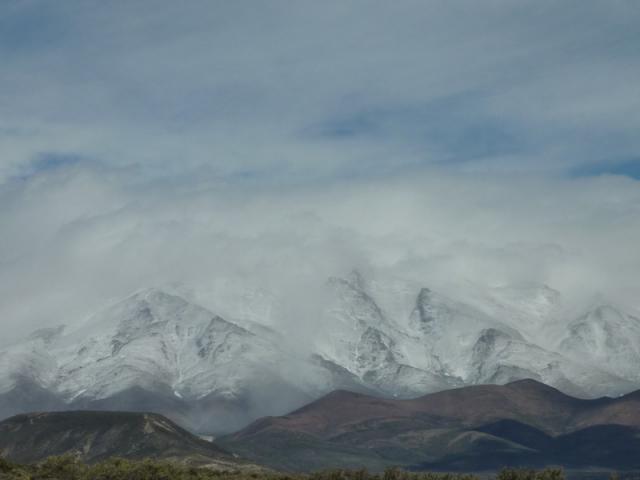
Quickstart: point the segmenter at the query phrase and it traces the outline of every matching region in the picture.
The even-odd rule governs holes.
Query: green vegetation
[[[314,473],[309,475],[280,473],[268,471],[216,470],[205,467],[194,467],[176,463],[151,460],[133,461],[115,458],[91,465],[80,462],[73,456],[67,455],[58,457],[51,457],[44,461],[33,465],[18,465],[0,457],[0,480],[410,480],[480,480],[477,476],[465,474],[429,473],[412,473],[397,469],[388,469],[381,473],[371,473],[366,470],[333,470]],[[559,469],[529,470],[504,469],[491,480],[565,480],[564,472]]]

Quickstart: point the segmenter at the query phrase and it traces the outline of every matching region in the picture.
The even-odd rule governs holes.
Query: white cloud
[[[176,281],[198,284],[227,276],[283,291],[309,289],[328,276],[356,267],[411,276],[431,285],[464,278],[483,283],[539,280],[571,292],[601,292],[629,303],[637,299],[639,191],[637,182],[619,177],[570,179],[566,174],[582,166],[637,158],[640,125],[636,51],[640,10],[634,2],[601,2],[403,2],[73,2],[4,2],[0,8],[0,271],[0,317],[16,336],[39,324],[75,321],[109,298],[142,287]]]
[[[639,118],[635,41],[640,10],[631,3],[566,2],[562,4],[469,2],[450,4],[407,1],[399,2],[275,2],[239,5],[227,2],[128,2],[124,3],[76,2],[54,5],[35,1],[6,3],[1,7],[0,46],[4,67],[0,75],[0,147],[0,178],[24,174],[33,157],[43,152],[74,153],[111,165],[138,166],[159,176],[203,168],[224,176],[247,172],[309,180],[454,161],[521,170],[552,170],[637,155]],[[319,125],[331,126],[364,117],[377,128],[372,135],[365,122],[348,135],[320,135],[310,139],[305,133]]]
[[[179,282],[195,286],[209,286],[228,279],[248,287],[259,287],[290,300],[289,310],[297,311],[301,297],[312,302],[315,289],[331,275],[344,274],[353,268],[416,279],[428,286],[443,287],[468,281],[489,285],[530,281],[547,283],[571,296],[599,294],[638,307],[637,273],[640,263],[636,239],[640,237],[640,190],[636,181],[617,177],[549,181],[545,178],[478,178],[432,172],[418,177],[340,183],[322,187],[255,189],[204,181],[192,187],[166,188],[157,184],[134,184],[125,172],[106,172],[75,165],[62,172],[41,173],[2,193],[4,199],[0,222],[7,228],[1,244],[0,289],[3,321],[21,334],[38,324],[75,322],[108,300],[147,286]]]

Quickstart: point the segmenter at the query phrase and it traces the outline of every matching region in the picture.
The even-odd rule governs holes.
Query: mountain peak
[[[543,395],[551,395],[557,397],[574,398],[569,396],[557,389],[535,379],[530,378],[526,378],[511,382],[505,385],[508,389],[519,391],[528,395],[536,394]]]
[[[364,277],[359,270],[353,269],[346,277],[347,281],[350,283],[356,288],[360,290],[366,290],[366,281]]]
[[[553,388],[539,381],[532,378],[525,378],[509,382],[506,386],[521,388],[534,389],[551,389]]]
[[[52,341],[63,333],[66,327],[65,325],[60,325],[55,327],[44,328],[38,329],[32,332],[27,338],[29,340],[42,340],[46,345]]]
[[[633,317],[629,313],[621,308],[615,306],[610,303],[601,303],[590,310],[590,311],[587,315],[591,316],[592,315],[599,320],[624,320],[625,317]]]
[[[367,395],[344,389],[338,389],[332,391],[318,399],[290,413],[290,415],[294,415],[313,410],[318,408],[322,409],[336,405],[338,408],[346,403],[350,403],[361,399],[374,398]]]
[[[173,302],[174,301],[188,303],[185,299],[177,295],[168,292],[158,287],[152,287],[143,289],[136,292],[123,301],[145,301],[151,303]]]

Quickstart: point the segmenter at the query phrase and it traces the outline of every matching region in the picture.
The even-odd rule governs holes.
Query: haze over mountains
[[[229,432],[242,427],[258,416],[283,414],[338,388],[385,397],[411,398],[463,385],[502,384],[530,377],[580,397],[616,396],[640,388],[640,373],[632,367],[640,362],[640,321],[637,313],[609,303],[597,302],[572,310],[564,304],[562,294],[545,285],[530,284],[485,288],[466,285],[456,298],[416,283],[395,278],[368,278],[355,271],[346,276],[328,278],[321,292],[311,292],[320,307],[315,331],[274,323],[281,301],[262,292],[235,292],[246,301],[233,302],[234,295],[212,296],[208,304],[219,302],[219,310],[198,306],[197,295],[182,287],[143,290],[101,309],[79,326],[45,328],[0,351],[0,417],[35,410],[68,409],[105,409],[161,412],[188,428],[202,432]]]
[[[640,316],[640,63],[638,59],[640,1],[569,0],[564,2],[303,0],[262,2],[146,0],[107,2],[0,1],[0,451],[28,461],[71,450],[88,460],[149,451],[161,458],[225,455],[196,437],[214,437],[224,448],[278,468],[306,469],[351,466],[461,469],[557,462],[582,468],[639,468]]]

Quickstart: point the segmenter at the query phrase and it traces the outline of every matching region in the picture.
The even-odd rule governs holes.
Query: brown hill
[[[208,464],[219,466],[238,464],[234,457],[217,445],[193,435],[161,415],[149,413],[89,411],[38,413],[18,415],[0,422],[0,456],[22,463],[35,462],[52,455],[72,454],[87,462],[93,462],[116,456],[129,459],[150,458],[165,458],[197,464]]]
[[[522,380],[502,386],[490,385],[465,387],[432,394],[410,400],[383,399],[339,390],[285,416],[260,419],[242,430],[221,440],[228,448],[280,468],[305,469],[366,465],[372,468],[390,465],[438,465],[449,469],[454,456],[458,465],[467,464],[464,459],[476,458],[490,464],[493,457],[497,467],[508,459],[513,463],[538,465],[546,460],[563,462],[563,458],[549,454],[557,447],[562,437],[592,427],[606,425],[640,431],[640,393],[633,393],[616,399],[608,398],[589,400],[574,398],[534,380]],[[571,436],[597,446],[601,429],[588,434]],[[492,425],[502,425],[502,431],[483,428]],[[528,444],[527,438],[535,439],[539,443]],[[545,437],[551,441],[540,443]]]

